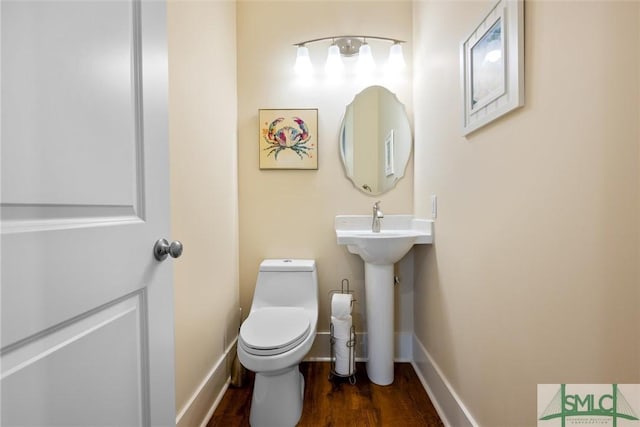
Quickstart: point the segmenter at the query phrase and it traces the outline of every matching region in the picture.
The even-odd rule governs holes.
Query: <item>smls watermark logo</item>
[[[640,427],[640,420],[638,416],[640,412],[640,384],[538,384],[538,427],[548,427],[585,426],[594,427],[601,426],[624,427]]]

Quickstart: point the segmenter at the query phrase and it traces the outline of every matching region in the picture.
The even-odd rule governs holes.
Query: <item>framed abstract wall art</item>
[[[259,109],[259,169],[318,169],[318,109]]]
[[[523,0],[500,0],[491,10],[469,36],[461,44],[460,50],[463,103],[463,136],[468,134],[516,108],[524,105],[524,26],[523,19],[524,15]]]

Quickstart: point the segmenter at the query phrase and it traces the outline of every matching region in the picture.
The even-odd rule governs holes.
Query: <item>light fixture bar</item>
[[[360,47],[365,43],[357,38],[342,37],[335,40],[334,44],[339,48],[339,51],[342,56],[350,57],[358,54]]]
[[[373,39],[386,41],[394,43],[406,43],[406,41],[404,40],[378,36],[360,35],[343,35],[339,36],[331,36],[313,39],[312,39],[297,43],[294,43],[294,46],[302,46],[306,44],[320,41],[329,40],[350,39],[358,39],[362,44],[362,40],[367,39]]]

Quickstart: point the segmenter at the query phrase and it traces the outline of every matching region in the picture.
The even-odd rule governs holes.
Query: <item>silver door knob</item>
[[[165,239],[163,238],[155,242],[154,249],[153,248],[155,259],[159,261],[163,261],[169,255],[174,258],[177,258],[181,256],[183,250],[183,246],[181,242],[176,240],[170,243]]]

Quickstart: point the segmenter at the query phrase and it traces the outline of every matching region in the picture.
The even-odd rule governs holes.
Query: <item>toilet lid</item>
[[[267,307],[252,312],[241,326],[240,335],[241,341],[248,352],[259,355],[270,355],[282,353],[295,347],[308,336],[310,328],[309,316],[304,309],[291,307]]]

